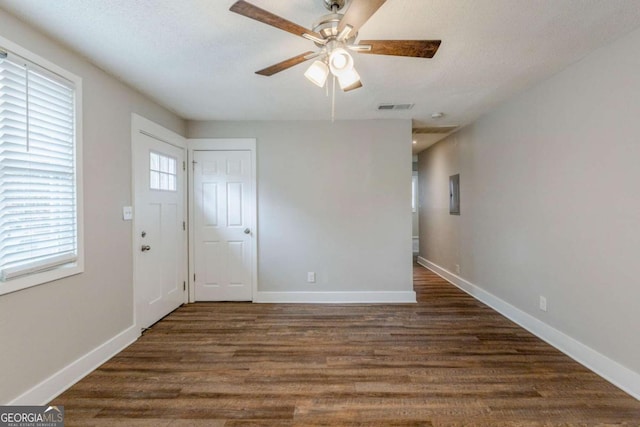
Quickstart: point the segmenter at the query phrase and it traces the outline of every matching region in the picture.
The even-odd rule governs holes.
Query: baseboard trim
[[[501,299],[438,265],[422,257],[418,257],[418,264],[430,270],[496,311],[519,325],[611,383],[636,399],[640,400],[640,374],[633,371],[582,343]]]
[[[134,326],[130,327],[104,343],[95,348],[25,392],[8,403],[10,405],[43,405],[48,403],[101,365],[119,352],[138,339],[140,335],[139,329]]]
[[[255,303],[321,303],[334,304],[381,303],[416,303],[416,293],[413,291],[400,291],[396,292],[388,291],[373,291],[371,292],[259,292],[254,300]]]

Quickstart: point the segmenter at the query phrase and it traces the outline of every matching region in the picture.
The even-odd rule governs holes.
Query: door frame
[[[251,301],[255,303],[258,287],[258,239],[257,202],[257,189],[256,138],[198,138],[198,139],[187,139],[188,201],[189,218],[188,222],[189,238],[189,257],[188,298],[189,302],[195,302],[195,287],[194,276],[195,266],[194,211],[194,175],[193,160],[195,151],[249,151],[251,156],[251,181],[254,190],[253,207],[250,212],[250,227],[254,236],[251,240],[250,247],[252,258],[252,297]]]
[[[183,150],[185,165],[187,161],[186,145],[187,139],[146,118],[132,112],[131,121],[131,195],[132,208],[136,206],[135,183],[137,167],[136,162],[136,145],[140,135],[145,135],[153,138]],[[138,304],[136,289],[137,271],[136,258],[136,254],[138,250],[136,233],[138,221],[138,217],[134,208],[133,217],[131,224],[133,276],[132,284],[133,298],[133,310],[134,326],[139,329],[137,308]],[[187,184],[188,178],[186,172],[183,181],[182,191],[183,195],[183,217],[185,222],[188,221],[188,188]],[[188,253],[185,251],[182,261],[183,270],[188,278],[189,274]],[[188,232],[183,233],[183,247],[188,248]],[[183,292],[183,303],[187,303],[188,299],[187,292]]]

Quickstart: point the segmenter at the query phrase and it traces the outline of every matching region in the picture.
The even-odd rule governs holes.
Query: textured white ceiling
[[[442,39],[442,45],[433,60],[357,54],[356,65],[365,87],[347,94],[337,93],[337,119],[412,118],[417,126],[463,125],[472,121],[509,96],[557,72],[597,48],[640,26],[640,0],[388,0],[360,31],[360,39]],[[256,76],[255,71],[316,47],[311,42],[228,11],[234,0],[0,0],[1,7],[81,53],[91,61],[187,119],[204,120],[265,120],[330,119],[330,101],[321,90],[302,77],[306,65],[300,65],[270,77]],[[256,5],[306,27],[326,12],[322,0],[250,0]],[[376,111],[379,103],[415,103],[411,111]],[[435,120],[430,117],[434,111],[446,112],[445,118]]]

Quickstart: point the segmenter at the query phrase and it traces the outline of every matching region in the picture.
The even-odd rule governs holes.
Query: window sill
[[[4,295],[57,280],[79,274],[84,272],[84,268],[81,261],[78,262],[67,264],[51,270],[9,280],[5,282],[0,282],[0,295]]]

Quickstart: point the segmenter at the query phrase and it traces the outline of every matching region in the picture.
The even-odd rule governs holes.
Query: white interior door
[[[134,259],[136,306],[136,323],[142,328],[148,327],[175,309],[185,301],[187,253],[185,223],[185,206],[184,149],[142,133],[137,133],[134,137],[134,182],[135,200],[134,211],[135,215],[134,228]]]
[[[195,301],[251,301],[253,292],[253,247],[251,239],[255,238],[255,230],[253,230],[255,206],[255,190],[253,184],[251,158],[251,151],[193,151],[193,157],[194,271]]]

